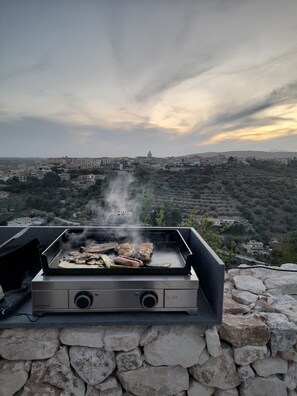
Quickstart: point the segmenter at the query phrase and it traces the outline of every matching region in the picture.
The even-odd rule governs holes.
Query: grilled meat
[[[136,257],[143,261],[150,261],[153,253],[153,243],[147,242],[143,243],[142,243],[138,246],[138,250],[136,256]]]
[[[117,252],[118,256],[133,257],[135,256],[135,248],[134,244],[130,243],[122,243],[116,245],[115,250]]]

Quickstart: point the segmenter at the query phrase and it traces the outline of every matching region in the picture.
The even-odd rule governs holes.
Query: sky
[[[150,151],[157,157],[175,156],[212,151],[251,150],[278,151],[297,151],[297,0],[0,0],[0,157],[95,157],[144,156]]]

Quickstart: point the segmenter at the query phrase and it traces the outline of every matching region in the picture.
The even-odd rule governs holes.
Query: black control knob
[[[86,291],[82,291],[78,293],[77,293],[74,299],[74,302],[77,307],[81,309],[86,309],[90,307],[92,305],[93,301],[93,297],[91,293]]]
[[[156,293],[152,291],[143,292],[140,298],[140,302],[142,306],[143,307],[148,309],[156,306],[158,302],[158,297]]]

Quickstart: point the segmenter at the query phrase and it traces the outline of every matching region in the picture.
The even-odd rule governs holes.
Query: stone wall
[[[0,331],[0,396],[20,395],[45,396],[49,395],[106,396],[167,396],[258,396],[297,396],[297,273],[270,271],[266,269],[241,269],[229,270],[226,276],[223,322],[221,326],[206,328],[191,326],[106,327],[31,329],[5,329]],[[297,270],[297,265],[287,264],[281,268]]]

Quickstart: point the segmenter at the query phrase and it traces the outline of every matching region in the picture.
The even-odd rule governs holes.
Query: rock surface
[[[169,367],[149,367],[131,371],[121,372],[117,374],[118,378],[125,389],[137,396],[171,396],[189,388],[189,376],[187,370],[180,366],[171,366]]]
[[[248,275],[236,275],[233,277],[233,281],[235,285],[236,289],[247,291],[255,294],[259,294],[263,293],[266,289],[266,287],[263,282],[255,277]]]
[[[134,349],[138,347],[140,343],[140,338],[144,330],[136,327],[133,328],[129,327],[113,327],[108,329],[105,333],[104,338],[104,345],[106,350],[113,351],[128,351]]]
[[[259,318],[254,316],[236,316],[228,314],[224,315],[222,324],[219,332],[222,339],[229,342],[236,347],[239,347],[247,345],[266,345],[269,339],[269,329],[267,325]]]
[[[268,354],[267,346],[266,345],[260,346],[251,345],[247,345],[242,347],[236,348],[234,348],[234,360],[236,364],[241,365],[246,365],[252,363],[257,360],[262,359]]]
[[[88,327],[86,328],[65,328],[61,330],[60,337],[61,342],[66,345],[75,346],[83,346],[99,348],[103,347],[104,345],[103,339],[104,335],[104,327]]]
[[[116,359],[117,367],[119,371],[126,371],[133,370],[137,369],[141,367],[144,359],[143,358],[140,348],[139,348],[134,349],[134,350],[126,352],[120,352],[116,355]]]
[[[205,337],[208,353],[213,357],[217,357],[221,355],[222,351],[220,339],[217,330],[216,326],[213,327],[205,331]]]
[[[262,359],[255,361],[252,365],[253,368],[258,376],[265,377],[267,377],[274,374],[286,374],[288,370],[288,362],[285,360],[279,357],[266,357]]]
[[[47,359],[53,356],[56,352],[60,344],[59,339],[59,329],[6,329],[1,332],[0,343],[0,354],[4,359],[13,360],[32,360]]]
[[[201,337],[199,328],[194,326],[164,326],[159,329],[158,337],[153,341],[144,346],[144,355],[145,359],[149,364],[154,366],[173,365],[180,365],[184,367],[189,367],[197,363],[202,352],[205,347],[205,340]]]
[[[29,374],[28,372],[30,368],[30,364],[23,362],[13,362],[4,360],[0,360],[0,396],[8,396],[13,395],[24,386],[28,378]]]
[[[190,381],[189,389],[187,393],[187,396],[210,396],[214,393],[215,389],[215,388],[204,385],[195,380],[196,379],[191,378]]]
[[[217,358],[210,357],[208,361],[202,366],[197,364],[189,369],[190,374],[199,382],[205,385],[225,390],[233,388],[239,385],[240,381],[233,358],[233,353],[231,348],[222,348],[222,355]]]
[[[69,348],[70,360],[72,366],[79,376],[88,384],[92,385],[96,385],[102,382],[112,373],[116,366],[115,353],[112,351],[107,351],[102,348],[93,348],[85,347],[73,346]]]
[[[275,376],[270,376],[272,377],[266,378],[256,377],[248,382],[248,385],[241,387],[240,391],[240,395],[243,396],[287,396],[286,384]]]

